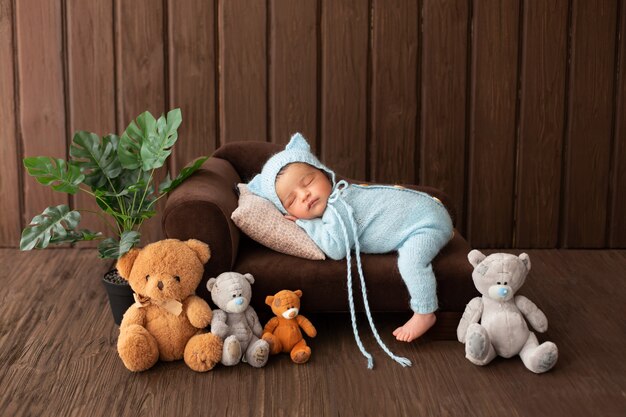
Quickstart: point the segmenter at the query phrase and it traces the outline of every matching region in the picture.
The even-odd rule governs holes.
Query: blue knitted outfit
[[[322,164],[310,151],[310,147],[302,135],[298,133],[293,135],[285,150],[274,155],[267,161],[262,170],[248,185],[250,191],[269,200],[283,213],[287,213],[275,191],[275,179],[281,168],[290,163],[305,162],[325,172],[331,180],[333,189],[321,218],[296,221],[328,257],[336,260],[347,258],[349,297],[353,329],[357,343],[368,360],[368,368],[374,366],[371,356],[362,346],[356,327],[352,290],[351,263],[351,249],[355,251],[364,304],[371,328],[381,347],[395,360],[405,366],[410,365],[410,360],[396,356],[384,345],[377,332],[370,313],[360,259],[360,253],[383,253],[398,251],[398,265],[399,271],[409,291],[411,309],[420,314],[431,313],[437,309],[436,282],[432,268],[431,261],[453,236],[452,220],[442,203],[425,193],[394,186],[371,185],[367,186],[349,184],[345,181],[336,182],[334,172]]]

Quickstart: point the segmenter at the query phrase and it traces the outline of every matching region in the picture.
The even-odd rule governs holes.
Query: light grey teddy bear
[[[519,257],[511,254],[499,253],[486,256],[477,250],[472,250],[467,256],[474,269],[472,276],[475,286],[482,295],[471,300],[467,305],[457,330],[458,341],[465,343],[466,357],[475,365],[486,365],[497,355],[508,358],[519,354],[525,366],[534,373],[544,373],[554,366],[558,357],[558,348],[553,342],[545,342],[540,345],[534,333],[529,330],[524,317],[536,331],[542,333],[547,330],[548,323],[545,314],[528,298],[515,294],[523,284],[531,266],[529,256],[523,252]]]
[[[253,308],[249,306],[252,294],[251,285],[255,281],[251,274],[241,274],[234,272],[225,272],[214,278],[208,279],[207,288],[211,293],[212,300],[219,309],[213,310],[213,317],[211,323],[211,332],[224,340],[222,358],[221,363],[226,366],[236,365],[242,360],[257,368],[264,366],[267,362],[269,354],[269,344],[260,338],[262,334],[262,327]]]

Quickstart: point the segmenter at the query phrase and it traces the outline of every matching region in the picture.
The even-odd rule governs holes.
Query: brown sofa
[[[237,205],[236,183],[248,182],[260,170],[267,159],[283,148],[271,143],[250,141],[230,143],[219,148],[204,166],[170,194],[162,219],[162,225],[165,237],[182,239],[197,238],[209,244],[212,251],[212,258],[206,266],[204,280],[197,291],[200,296],[210,301],[210,296],[205,286],[207,280],[225,271],[234,271],[253,274],[255,278],[252,305],[262,318],[267,316],[264,298],[282,289],[301,289],[303,293],[302,310],[307,313],[348,311],[345,260],[337,261],[330,260],[316,261],[303,259],[276,252],[253,241],[239,231],[230,217]],[[472,268],[466,257],[470,249],[469,243],[456,231],[455,236],[435,259],[433,265],[437,279],[439,304],[438,323],[433,332],[444,338],[454,338],[454,329],[468,301],[477,294],[471,279]],[[395,253],[375,255],[362,255],[362,261],[372,312],[409,312],[407,291],[397,269]],[[426,192],[438,198],[450,209],[449,198],[439,190],[421,186],[408,186]],[[363,310],[357,277],[353,278],[357,310]]]

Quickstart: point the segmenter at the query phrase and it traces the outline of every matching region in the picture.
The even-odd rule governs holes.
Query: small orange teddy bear
[[[276,317],[273,318],[265,325],[262,339],[268,342],[270,349],[270,354],[274,355],[283,352],[289,352],[293,362],[300,364],[306,363],[309,359],[311,355],[311,351],[301,333],[300,328],[310,337],[315,337],[317,333],[316,329],[310,321],[302,315],[298,315],[300,307],[300,297],[303,295],[301,290],[292,291],[286,290],[281,290],[273,296],[266,296],[265,303],[270,306]]]

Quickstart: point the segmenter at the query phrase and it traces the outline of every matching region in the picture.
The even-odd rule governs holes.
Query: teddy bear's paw
[[[258,368],[265,366],[268,360],[270,349],[268,342],[264,340],[257,340],[248,350],[246,354],[246,361],[252,366]]]
[[[242,351],[240,343],[235,335],[231,335],[226,338],[224,342],[221,363],[226,366],[233,366],[239,363],[242,357]]]
[[[206,333],[192,337],[185,347],[184,356],[185,363],[192,369],[198,372],[205,372],[210,370],[221,360],[223,344],[220,338],[210,333]]]
[[[311,355],[311,349],[307,346],[303,347],[305,348],[296,349],[292,350],[291,354],[290,354],[292,361],[298,364],[302,364],[306,363],[309,359]]]
[[[558,348],[554,343],[550,342],[545,342],[537,347],[533,353],[532,358],[529,362],[528,368],[532,371],[536,373],[541,373],[546,372],[552,368],[556,364],[558,357]]]
[[[489,337],[485,328],[478,324],[475,323],[470,325],[467,331],[465,350],[466,350],[466,357],[474,363],[481,365],[483,364],[482,362],[486,359],[489,353],[490,343]]]
[[[157,361],[159,357],[159,353],[158,346],[154,338],[144,327],[137,325],[130,325],[120,333],[117,345],[118,353],[127,369],[134,372],[138,372],[146,370],[152,367]]]

